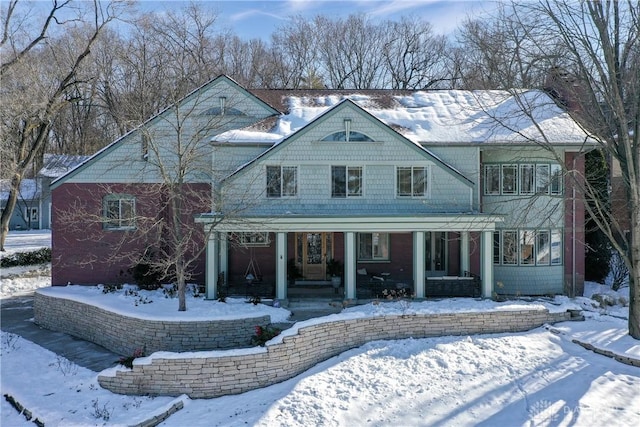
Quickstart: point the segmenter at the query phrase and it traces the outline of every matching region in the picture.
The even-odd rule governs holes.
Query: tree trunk
[[[640,340],[640,240],[640,212],[636,209],[631,215],[630,257],[632,264],[629,270],[629,320],[628,324],[629,334],[634,338]]]
[[[20,188],[21,176],[19,172],[16,172],[11,180],[11,187],[8,199],[0,217],[0,251],[5,251],[5,243],[9,228],[10,220],[17,203],[18,188]]]

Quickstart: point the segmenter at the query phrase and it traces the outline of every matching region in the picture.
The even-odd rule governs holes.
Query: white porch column
[[[344,235],[345,250],[344,252],[345,256],[344,263],[345,287],[345,299],[356,299],[356,242],[355,244],[356,236],[354,232],[345,232]]]
[[[228,266],[228,233],[222,231],[219,235],[219,271],[224,273],[224,284],[228,284],[228,273],[229,275]]]
[[[425,298],[425,231],[413,231],[413,264],[414,292],[416,298]]]
[[[481,249],[480,253],[481,261],[482,298],[491,298],[493,291],[493,231],[483,231],[481,234]]]
[[[470,272],[470,260],[469,243],[470,239],[469,232],[463,231],[460,235],[460,275],[462,276],[466,272]]]
[[[206,299],[217,299],[217,282],[219,271],[219,263],[218,233],[213,232],[208,238],[206,252],[206,283],[205,281],[206,289]]]
[[[280,300],[285,300],[287,297],[287,233],[283,232],[278,232],[276,235],[276,297]]]

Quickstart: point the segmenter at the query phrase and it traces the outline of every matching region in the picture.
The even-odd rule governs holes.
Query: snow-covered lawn
[[[51,247],[51,231],[46,229],[42,230],[10,231],[5,242],[5,252],[2,252],[2,256],[8,255],[17,252],[27,252],[46,247]]]
[[[0,298],[23,294],[32,292],[35,288],[42,287],[46,287],[51,285],[50,276],[50,264],[42,264],[44,265],[21,266],[4,268],[0,268]],[[5,244],[5,252],[0,252],[0,257],[4,257],[17,252],[28,252],[51,246],[51,230],[30,230],[28,231],[11,231],[7,237]]]
[[[620,305],[602,308],[587,298],[506,303],[510,304],[545,305],[554,311],[578,306],[585,310],[586,322],[567,322],[522,333],[430,338],[372,342],[322,362],[303,374],[282,383],[242,394],[213,399],[193,400],[186,397],[140,397],[115,395],[99,387],[96,374],[17,336],[3,332],[0,337],[2,364],[1,380],[2,394],[9,393],[48,426],[131,425],[155,415],[178,399],[185,402],[185,407],[170,417],[162,426],[302,426],[315,425],[338,426],[421,426],[426,425],[547,426],[627,426],[640,424],[640,368],[629,366],[587,350],[571,342],[572,337],[590,342],[618,353],[640,358],[640,343],[627,335],[627,308]],[[124,292],[103,295],[98,288],[66,287],[54,291],[72,294],[83,301],[98,300],[103,304],[136,313],[141,317],[177,316],[177,303],[160,292],[124,296]],[[481,311],[501,306],[494,302],[459,299],[436,303],[385,304],[356,307],[330,317],[375,315],[404,312]],[[264,310],[275,316],[286,316],[286,311],[231,300],[226,305],[191,297],[186,304],[191,317],[213,316],[213,307],[230,310],[218,316],[236,315],[239,309]],[[0,421],[1,426],[32,426],[2,398]],[[49,286],[48,278],[44,276],[31,281],[32,289]],[[589,283],[585,295],[604,291]],[[154,303],[139,303],[144,299],[153,299]]]

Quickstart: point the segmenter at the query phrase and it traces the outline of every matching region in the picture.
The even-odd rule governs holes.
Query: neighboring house
[[[481,296],[581,293],[584,280],[584,212],[582,199],[573,190],[573,176],[584,176],[584,153],[596,144],[544,91],[520,91],[516,97],[506,91],[276,90],[247,90],[222,75],[190,94],[177,105],[195,117],[179,128],[199,137],[209,173],[194,176],[190,183],[210,190],[212,208],[195,216],[193,226],[208,234],[206,255],[202,258],[193,280],[205,284],[208,298],[215,298],[221,285],[227,289],[257,282],[270,285],[275,298],[286,299],[298,272],[298,283],[327,283],[331,260],[340,260],[344,297],[350,299],[375,295],[360,292],[380,281],[388,288],[407,287],[417,298],[461,294],[459,285],[479,277]],[[53,284],[118,282],[130,266],[113,255],[115,251],[140,252],[163,243],[151,239],[127,244],[127,233],[136,232],[136,218],[159,210],[146,189],[158,180],[149,163],[149,140],[159,140],[166,160],[177,138],[168,131],[178,109],[168,109],[99,152],[79,167],[53,182]],[[69,224],[69,206],[84,206],[86,213]],[[202,126],[205,118],[219,118],[217,126]]]
[[[9,223],[9,230],[21,230],[38,229],[42,228],[41,207],[41,200],[42,192],[41,181],[37,179],[24,178],[21,183],[16,204]],[[0,209],[4,210],[9,197],[11,185],[10,180],[0,180]]]
[[[44,154],[43,165],[34,178],[26,178],[22,180],[17,202],[9,224],[9,230],[44,229],[51,229],[51,206],[52,208],[50,185],[53,180],[65,174],[89,158],[88,156],[64,155]],[[4,209],[9,196],[10,186],[10,180],[0,180],[0,208]]]

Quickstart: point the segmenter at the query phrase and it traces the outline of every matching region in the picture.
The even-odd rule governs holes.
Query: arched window
[[[324,141],[344,141],[367,142],[373,142],[373,139],[366,135],[360,132],[354,131],[346,132],[348,131],[340,131],[328,135],[321,140]]]

